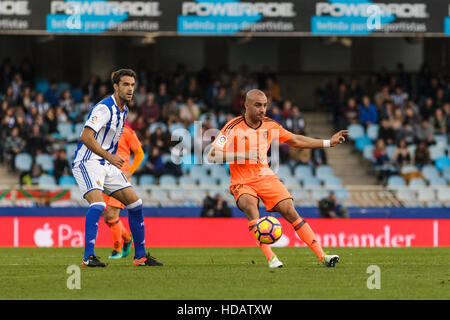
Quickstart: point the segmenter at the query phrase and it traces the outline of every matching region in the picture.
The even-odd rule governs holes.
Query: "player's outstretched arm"
[[[209,152],[208,155],[208,161],[212,163],[223,163],[235,161],[240,160],[251,160],[256,161],[258,160],[258,156],[257,149],[253,149],[247,152],[225,152],[216,148],[212,147]]]
[[[85,127],[81,135],[80,139],[83,144],[91,151],[109,162],[119,168],[123,165],[124,161],[120,156],[111,154],[102,148],[99,144],[94,137],[95,131],[88,127]]]
[[[348,130],[341,130],[332,136],[330,140],[325,140],[312,138],[301,135],[292,135],[291,138],[286,141],[287,144],[293,147],[298,148],[313,149],[320,148],[333,147],[344,142],[345,142],[345,137],[349,135]]]

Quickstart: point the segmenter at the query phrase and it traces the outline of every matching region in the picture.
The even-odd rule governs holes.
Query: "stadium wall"
[[[450,246],[450,235],[447,231],[450,227],[450,219],[353,219],[337,220],[312,218],[307,220],[315,232],[319,242],[325,247],[439,247]],[[255,245],[255,239],[248,233],[246,218],[145,218],[146,230],[146,245],[150,247],[247,247]],[[84,247],[84,217],[0,217],[0,247]],[[285,220],[281,220],[283,231],[283,237],[273,246],[284,247],[300,247],[305,245],[296,235],[292,227]],[[109,247],[112,243],[110,229],[100,220],[96,247]],[[122,218],[124,225],[128,228],[127,219]]]

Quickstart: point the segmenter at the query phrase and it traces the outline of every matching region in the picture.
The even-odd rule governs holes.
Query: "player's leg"
[[[145,247],[145,230],[144,219],[142,209],[142,199],[139,198],[131,185],[127,180],[128,185],[116,191],[113,191],[110,195],[124,204],[128,210],[129,224],[134,241],[135,250],[135,254],[133,263],[137,266],[139,265],[156,266],[162,266],[163,264],[148,254],[146,254]]]
[[[259,199],[254,195],[247,193],[241,193],[238,197],[236,204],[237,204],[238,208],[246,214],[248,221],[248,228],[253,238],[254,229],[259,218],[259,211],[258,207]],[[269,245],[261,243],[255,239],[256,242],[263,252],[269,263],[276,256]],[[277,267],[282,266],[282,264],[277,266]]]
[[[293,227],[300,239],[306,243],[315,253],[318,257],[321,262],[325,265],[334,267],[337,262],[339,262],[339,257],[336,255],[329,255],[325,254],[313,231],[307,222],[300,217],[294,206],[292,199],[288,198],[279,202],[272,210],[280,213],[287,221],[291,223]]]

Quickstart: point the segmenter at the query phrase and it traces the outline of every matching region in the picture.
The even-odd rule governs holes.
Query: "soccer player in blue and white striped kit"
[[[114,94],[105,98],[92,107],[79,140],[72,164],[72,171],[84,198],[90,203],[85,222],[85,249],[82,267],[103,267],[107,265],[99,261],[94,252],[95,243],[98,229],[98,222],[106,206],[102,194],[104,193],[115,198],[124,204],[128,210],[129,224],[134,241],[135,253],[133,264],[137,266],[155,266],[163,264],[145,252],[145,232],[142,208],[142,200],[138,197],[129,181],[120,169],[125,160],[116,154],[119,139],[122,133],[124,124],[128,111],[126,103],[131,101],[134,91],[136,76],[135,71],[128,69],[121,69],[112,73],[111,78],[114,89]]]

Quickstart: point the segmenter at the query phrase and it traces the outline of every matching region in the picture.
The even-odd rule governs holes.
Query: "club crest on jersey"
[[[225,146],[227,139],[228,138],[224,135],[221,135],[218,139],[216,143],[216,145],[220,146],[221,147]]]

